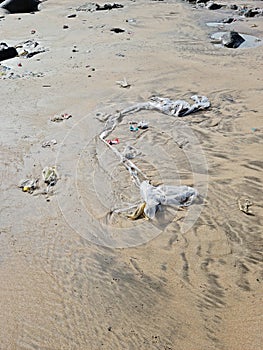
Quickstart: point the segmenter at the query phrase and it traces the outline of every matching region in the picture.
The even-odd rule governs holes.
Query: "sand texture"
[[[263,204],[262,200],[263,80],[262,70],[263,44],[253,48],[231,49],[213,46],[209,37],[219,29],[206,26],[205,22],[216,22],[233,14],[228,8],[215,11],[195,7],[184,1],[119,0],[123,7],[98,11],[76,11],[85,1],[49,0],[42,3],[40,12],[24,14],[0,14],[1,41],[11,46],[34,39],[44,51],[27,58],[21,56],[0,62],[1,120],[1,223],[0,246],[0,350],[100,350],[104,349],[139,350],[261,350],[263,345],[262,298],[262,245]],[[144,111],[126,116],[108,138],[121,141],[115,147],[121,152],[128,143],[139,150],[134,162],[154,185],[186,185],[198,188],[200,199],[187,209],[163,208],[154,220],[129,220],[125,213],[114,212],[141,201],[140,194],[128,172],[109,147],[98,138],[107,116],[137,103],[146,102],[153,96],[190,101],[193,94],[206,95],[211,103],[211,108],[180,118],[164,115],[155,111]],[[228,27],[263,40],[263,16],[236,21]],[[59,179],[48,195],[43,194],[42,168],[55,165]],[[41,188],[30,194],[18,188],[20,180],[40,178]],[[131,132],[129,122],[143,120],[149,122],[149,129]],[[253,203],[247,214],[238,208],[246,199]],[[53,116],[67,113],[72,117],[58,122],[50,120]],[[263,7],[262,1],[246,1],[247,5]],[[45,148],[41,144],[51,140],[57,140]],[[131,86],[122,87],[115,81],[123,81]],[[114,28],[124,29],[119,34]]]

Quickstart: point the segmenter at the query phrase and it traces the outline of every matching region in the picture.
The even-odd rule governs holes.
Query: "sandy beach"
[[[211,10],[182,1],[119,0],[117,8],[90,11],[85,1],[61,0],[48,0],[34,13],[0,14],[1,41],[21,51],[21,44],[28,40],[38,43],[32,56],[27,58],[23,54],[0,62],[1,119],[1,152],[0,317],[0,350],[100,350],[105,349],[140,350],[261,350],[263,345],[262,298],[262,228],[263,220],[262,183],[263,97],[262,90],[263,16],[245,17],[229,7]],[[140,191],[114,150],[121,152],[129,144],[138,151],[133,161],[153,185],[190,186],[198,191],[200,198],[187,208],[162,207],[153,219],[130,220],[123,209],[142,201]],[[149,101],[154,96],[191,102],[191,95],[206,96],[211,104],[209,108],[181,117],[166,115],[149,109],[125,116],[107,138],[120,142],[110,148],[99,137],[109,116],[130,106]],[[211,34],[232,31],[255,37],[255,47],[234,49],[218,46],[211,42]],[[58,180],[47,194],[43,192],[42,169],[53,166],[56,170]],[[29,193],[18,187],[22,179],[39,179],[40,188]],[[263,1],[240,1],[216,1],[262,9]],[[216,26],[206,25],[232,17],[233,23]],[[148,129],[136,129],[137,121],[148,122]],[[66,119],[59,121],[51,119],[61,115]],[[244,203],[250,203],[247,212]]]

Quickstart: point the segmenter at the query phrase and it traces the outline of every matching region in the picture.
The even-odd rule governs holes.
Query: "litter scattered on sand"
[[[55,186],[59,178],[59,176],[55,166],[50,167],[46,166],[42,171],[42,180],[39,179],[41,178],[22,180],[20,183],[18,187],[21,188],[23,192],[25,192],[36,195],[44,194],[45,195],[49,194],[50,190],[50,188]],[[40,191],[35,191],[38,190]]]
[[[43,142],[42,145],[43,149],[44,148],[50,147],[57,144],[57,141],[55,139],[51,139],[53,140]]]
[[[84,11],[88,12],[101,11],[105,11],[109,10],[122,8],[125,7],[121,4],[115,3],[106,3],[102,5],[97,3],[88,3],[88,2],[76,8],[77,11]]]
[[[17,50],[18,54],[19,57],[30,58],[40,53],[44,53],[44,52],[48,51],[48,49],[44,47],[40,46],[39,42],[33,39],[30,39],[15,45],[15,49]]]
[[[51,186],[55,186],[56,182],[57,183],[59,176],[58,174],[55,166],[51,166],[53,167],[45,167],[42,171],[42,175],[44,182],[48,185],[47,190],[48,191]]]
[[[8,44],[4,42],[0,42],[0,61],[1,61],[13,58],[17,56],[21,58],[30,58],[40,53],[46,52],[49,49],[40,46],[40,45],[37,41],[33,39],[30,39],[13,46],[8,46]]]
[[[238,202],[239,210],[245,213],[245,214],[252,215],[253,215],[253,213],[250,209],[250,208],[253,204],[253,202],[252,202],[248,199],[239,199]]]
[[[27,192],[31,194],[38,188],[39,188],[38,183],[39,183],[39,179],[25,179],[27,180],[22,180],[19,185],[19,187],[20,189],[21,187],[23,192]]]
[[[198,194],[194,188],[186,186],[167,186],[163,185],[156,187],[152,186],[147,179],[147,175],[145,174],[131,161],[136,153],[132,148],[126,149],[126,152],[121,153],[114,147],[111,146],[120,142],[117,138],[115,143],[111,140],[105,140],[123,119],[127,115],[136,113],[142,110],[156,110],[164,114],[176,117],[182,117],[195,112],[206,109],[210,107],[210,103],[207,97],[195,95],[191,97],[194,102],[192,105],[183,100],[172,100],[168,98],[154,97],[147,102],[134,105],[123,110],[114,115],[109,115],[106,122],[103,130],[100,135],[100,139],[110,147],[115,155],[119,158],[122,163],[129,172],[133,180],[139,189],[144,203],[147,203],[144,207],[144,215],[152,220],[161,205],[171,205],[179,207],[184,207],[190,205],[197,196]],[[131,125],[135,123],[130,121],[130,131],[137,131],[138,127]],[[141,124],[144,128],[149,126],[146,122],[142,122]],[[134,217],[141,217],[136,214]],[[140,212],[142,207],[140,207],[138,212]]]
[[[55,115],[49,119],[53,122],[60,122],[71,118],[72,116],[71,114],[65,113],[60,115]]]

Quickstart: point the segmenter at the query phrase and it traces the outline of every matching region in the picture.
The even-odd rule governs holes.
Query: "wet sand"
[[[224,12],[196,9],[184,2],[120,1],[124,8],[89,13],[73,10],[83,2],[48,0],[39,13],[9,15],[0,20],[1,40],[11,44],[33,38],[50,50],[28,59],[16,58],[0,63],[22,71],[42,72],[45,76],[1,80],[1,203],[0,306],[2,316],[0,322],[0,349],[148,349],[172,349],[195,350],[203,349],[260,350],[263,342],[262,335],[262,140],[262,60],[263,46],[250,49],[217,48],[210,43],[210,35],[216,31],[204,24],[226,18]],[[139,199],[139,194],[125,169],[100,142],[97,136],[103,128],[102,116],[136,103],[147,101],[152,95],[187,100],[194,94],[206,95],[211,103],[211,108],[179,120],[150,111],[133,117],[148,119],[150,127],[145,133],[131,134],[126,120],[111,137],[120,137],[120,149],[126,141],[135,145],[143,152],[137,163],[154,183],[198,185],[206,199],[183,211],[171,211],[166,220],[132,222],[123,215],[110,215],[113,208],[120,208]],[[24,193],[17,186],[22,178],[41,176],[42,168],[56,164],[60,178],[49,201],[42,195],[36,196]],[[234,23],[232,27],[243,33],[263,38],[262,16]],[[251,216],[239,211],[238,198],[249,198],[253,203]],[[51,123],[50,116],[69,112],[73,117],[60,123]],[[115,83],[125,77],[131,85],[130,89],[122,88]],[[51,139],[57,139],[57,145],[44,149],[40,144]],[[193,218],[189,230],[182,229],[187,219]],[[118,34],[110,31],[115,26],[126,31]],[[190,143],[186,142],[188,132],[194,134]],[[260,5],[261,1],[248,1],[253,6]],[[73,18],[66,17],[73,13],[78,15]],[[141,242],[132,240],[140,236]]]

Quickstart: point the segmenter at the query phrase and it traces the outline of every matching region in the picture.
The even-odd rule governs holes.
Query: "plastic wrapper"
[[[157,187],[150,185],[148,181],[143,181],[140,186],[140,192],[142,197],[146,204],[144,211],[145,215],[152,220],[155,216],[159,206],[162,205],[167,205],[171,206],[182,207],[189,206],[198,195],[197,191],[193,188],[188,186],[171,186],[161,185]]]

